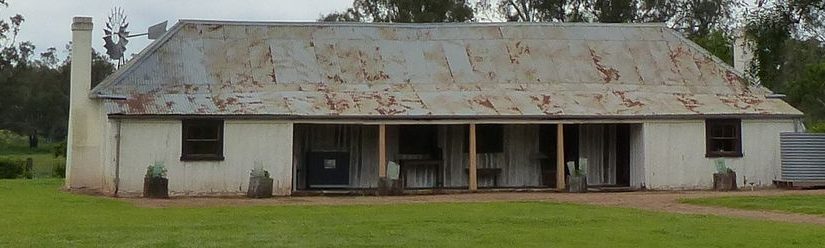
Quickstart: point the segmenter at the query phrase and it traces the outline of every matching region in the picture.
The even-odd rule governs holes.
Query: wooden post
[[[470,191],[477,191],[478,187],[477,176],[477,157],[476,130],[476,124],[470,124],[469,129],[469,166],[468,170],[469,178],[468,182]]]
[[[387,179],[387,170],[386,147],[386,128],[385,124],[380,124],[379,127],[378,158],[379,174],[379,178],[383,179]]]
[[[564,139],[564,126],[560,122],[557,126],[557,140],[556,144],[557,152],[556,150],[557,158],[557,189],[560,190],[565,190],[565,172]]]

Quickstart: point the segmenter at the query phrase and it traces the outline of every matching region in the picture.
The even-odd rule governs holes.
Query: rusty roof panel
[[[138,56],[93,90],[94,94],[124,96],[126,100],[106,100],[108,113],[131,115],[266,115],[334,118],[338,116],[421,118],[428,117],[542,116],[553,117],[598,116],[610,117],[633,116],[730,114],[795,115],[801,114],[785,102],[764,97],[771,92],[762,87],[750,85],[741,74],[675,32],[658,25],[640,24],[383,24],[319,23],[261,23],[198,21],[182,21]]]

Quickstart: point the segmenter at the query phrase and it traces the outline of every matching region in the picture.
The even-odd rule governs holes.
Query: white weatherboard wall
[[[648,122],[643,125],[644,169],[646,186],[650,189],[707,189],[712,188],[712,175],[715,171],[714,158],[705,158],[705,120],[685,120],[683,121],[658,121]],[[754,182],[756,186],[771,186],[772,180],[780,178],[780,157],[779,136],[780,132],[794,131],[794,120],[742,120],[742,143],[744,156],[740,158],[724,158],[727,165],[737,173],[737,182],[741,188],[747,183]]]
[[[182,136],[182,125],[180,120],[121,120],[120,176],[119,195],[128,196],[139,196],[143,189],[143,181],[147,166],[157,161],[164,162],[168,170],[170,195],[225,195],[242,194],[246,192],[249,180],[249,172],[258,162],[269,172],[274,180],[273,195],[290,195],[292,187],[292,158],[293,124],[284,122],[227,120],[224,127],[224,161],[180,161]]]

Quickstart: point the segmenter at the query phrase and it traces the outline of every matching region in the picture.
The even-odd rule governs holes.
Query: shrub
[[[65,159],[67,152],[67,143],[65,140],[54,145],[53,149],[53,153],[55,157],[64,157]]]
[[[65,178],[66,166],[65,162],[63,161],[59,161],[53,168],[53,172],[52,176],[54,177],[61,178]]]
[[[23,160],[7,158],[0,158],[0,179],[10,179],[17,178],[23,176],[24,172],[24,162]]]
[[[265,170],[262,168],[253,168],[250,172],[250,176],[252,177],[256,177],[269,178],[270,176],[269,172]]]
[[[150,165],[147,167],[147,171],[145,177],[150,178],[165,178],[166,176],[167,170],[162,162],[155,162],[154,164]]]

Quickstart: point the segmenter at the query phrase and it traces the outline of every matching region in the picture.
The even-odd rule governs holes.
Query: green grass
[[[748,196],[736,197],[725,197],[686,199],[680,201],[691,204],[715,206],[752,210],[770,210],[796,213],[820,215],[825,215],[825,196],[821,195],[789,195],[785,196],[772,196],[752,197]]]
[[[666,214],[627,209],[536,202],[427,204],[355,206],[281,206],[149,209],[135,207],[128,203],[101,197],[75,195],[58,191],[61,180],[0,180],[0,247],[85,247],[90,246],[123,247],[191,247],[214,246],[228,247],[281,246],[304,247],[420,246],[511,247],[803,247],[821,247],[825,242],[825,227],[695,215]]]

